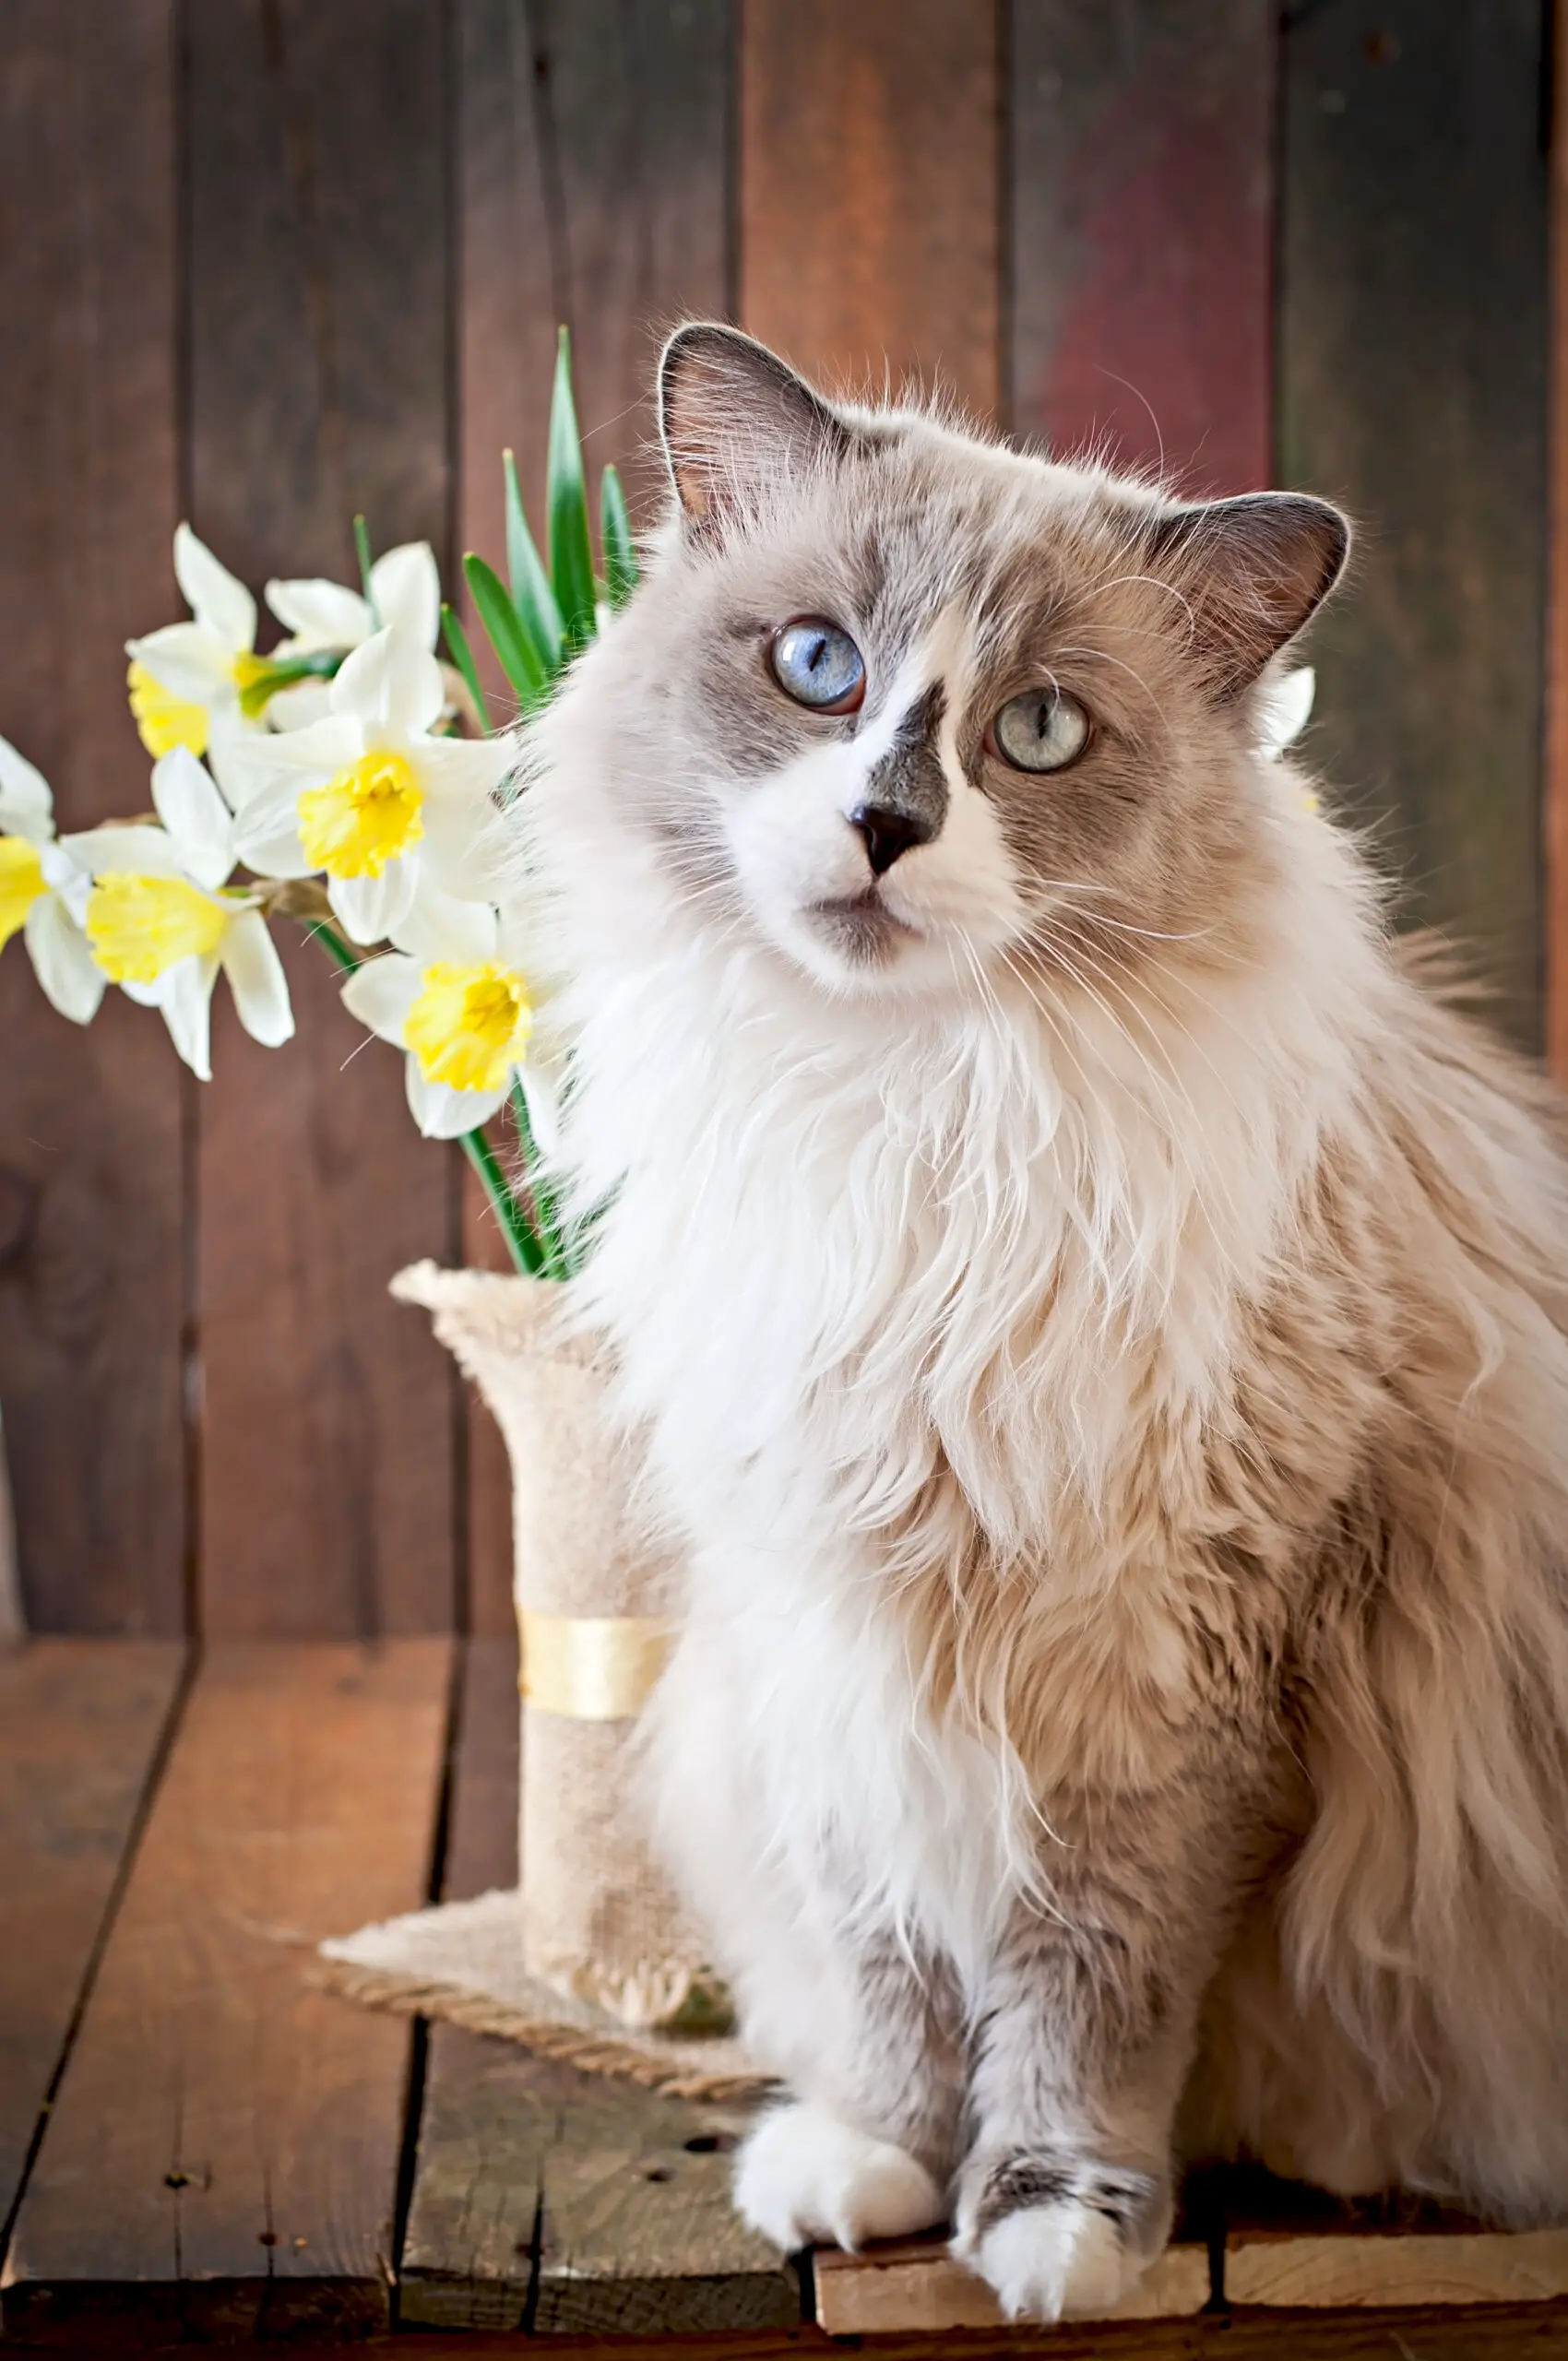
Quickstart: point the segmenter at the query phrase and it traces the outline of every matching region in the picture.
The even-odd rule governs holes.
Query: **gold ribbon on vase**
[[[519,1689],[525,1701],[538,1709],[563,1717],[592,1721],[632,1719],[642,1710],[669,1659],[674,1638],[673,1627],[664,1619],[631,1617],[564,1617],[517,1608],[520,1645]]]

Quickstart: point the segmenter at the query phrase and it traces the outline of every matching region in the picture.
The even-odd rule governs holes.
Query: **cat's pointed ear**
[[[716,323],[694,322],[678,328],[665,347],[659,373],[659,427],[674,488],[686,519],[698,528],[712,527],[729,514],[746,513],[780,478],[847,450],[850,430],[806,382],[766,348],[736,329]]]
[[[1273,656],[1301,629],[1337,581],[1351,544],[1348,522],[1332,504],[1307,494],[1265,492],[1169,511],[1155,523],[1149,552],[1151,569],[1169,581],[1189,610],[1193,648],[1219,696],[1236,696],[1252,684]]]

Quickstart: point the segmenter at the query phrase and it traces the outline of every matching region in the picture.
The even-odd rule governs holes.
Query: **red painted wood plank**
[[[743,0],[740,12],[740,291],[743,325],[809,373],[858,388],[914,376],[939,380],[980,417],[995,412],[999,397],[1001,92],[997,12],[951,0],[861,0],[850,10],[826,0]]]
[[[1235,490],[1263,486],[1271,472],[1271,274],[1275,9],[1265,0],[1134,0],[1113,8],[1087,6],[1080,0],[1017,0],[1013,18],[1011,218],[1014,424],[1021,435],[1044,438],[1062,452],[1103,446],[1124,465],[1170,465],[1189,487]]]

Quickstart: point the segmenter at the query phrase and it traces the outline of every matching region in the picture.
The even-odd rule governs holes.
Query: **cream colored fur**
[[[814,453],[804,410],[781,451],[744,416],[744,356],[683,423],[716,471],[664,531],[645,585],[533,736],[524,808],[529,880],[576,1062],[564,1133],[575,1201],[605,1207],[581,1294],[619,1354],[623,1413],[648,1440],[647,1512],[689,1548],[689,1625],[657,1708],[665,1841],[738,1988],[747,2039],[837,2128],[825,2145],[806,2118],[749,2167],[753,2215],[778,2236],[909,2226],[949,2189],[963,2250],[1014,2308],[1051,2316],[1112,2301],[1167,2235],[1172,2162],[1240,2150],[1344,2191],[1404,2184],[1521,2222],[1568,2211],[1568,1187],[1545,1086],[1455,1010],[1389,927],[1362,851],[1263,747],[1253,687],[1218,694],[1203,667],[1203,601],[1225,519],[1168,567],[1146,554],[1159,495],[985,446],[919,416],[848,413],[849,448]],[[849,519],[881,545],[888,651],[861,721],[835,732],[788,713],[731,721],[720,618],[839,611],[854,595]],[[812,904],[864,875],[845,819],[914,698],[940,682],[947,825],[889,871],[883,891],[909,940],[859,966],[813,931]],[[1024,638],[1055,631],[1051,667],[1109,714],[1075,820],[1016,809],[963,730]],[[1038,613],[1011,585],[1047,534],[1064,581]],[[861,2192],[844,2156],[877,2155]]]

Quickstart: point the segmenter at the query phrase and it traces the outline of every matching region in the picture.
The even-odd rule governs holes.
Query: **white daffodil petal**
[[[1261,742],[1266,751],[1281,753],[1301,735],[1310,718],[1315,695],[1315,672],[1312,667],[1301,667],[1271,682],[1258,701],[1257,718]]]
[[[352,647],[364,640],[373,629],[370,610],[362,595],[322,577],[293,580],[268,580],[265,592],[267,604],[293,637],[287,653],[306,653],[323,649]]]
[[[306,877],[315,873],[301,842],[298,830],[288,818],[270,825],[252,821],[248,813],[236,825],[236,847],[239,857],[257,876],[283,880]]]
[[[293,781],[296,790],[314,784],[321,784],[362,758],[366,747],[362,726],[348,717],[333,714],[305,728],[279,733],[261,733],[248,742],[244,759],[252,796],[272,783],[285,778]]]
[[[144,637],[125,642],[126,653],[141,665],[173,698],[205,706],[233,693],[233,651],[223,640],[198,623],[168,624]]]
[[[39,847],[41,866],[45,884],[61,901],[79,928],[85,923],[86,909],[92,889],[92,875],[70,856],[65,847],[56,842],[47,842]]]
[[[415,864],[409,860],[388,861],[380,877],[329,878],[327,889],[330,906],[352,939],[363,946],[386,940],[406,916],[413,899],[416,877]]]
[[[0,737],[0,830],[41,844],[53,835],[52,791],[41,773],[7,741]]]
[[[410,1108],[423,1136],[448,1141],[479,1127],[497,1112],[504,1102],[504,1094],[457,1091],[445,1085],[427,1081],[411,1055],[407,1062],[407,1092]]]
[[[460,900],[422,876],[410,909],[392,931],[397,947],[424,964],[489,965],[497,957],[498,925],[494,910],[487,903]]]
[[[157,762],[152,772],[152,798],[160,821],[177,845],[190,876],[211,891],[225,884],[235,863],[232,821],[229,808],[203,764],[184,746],[177,746]]]
[[[60,901],[51,893],[34,901],[24,920],[24,936],[40,987],[55,1010],[74,1023],[85,1026],[97,1012],[107,980],[96,965],[86,938]]]
[[[240,1021],[250,1036],[265,1046],[277,1047],[291,1038],[295,1030],[286,977],[279,955],[259,910],[243,910],[226,928],[218,956],[230,983]]]
[[[363,962],[341,986],[341,999],[351,1014],[371,1032],[400,1048],[405,1047],[404,1030],[407,1015],[422,991],[422,963],[395,952]]]
[[[196,621],[225,644],[232,653],[247,652],[254,647],[257,617],[255,604],[249,591],[209,552],[186,523],[183,523],[175,529],[173,556],[176,579]]]
[[[291,733],[315,725],[330,717],[330,683],[327,680],[311,678],[275,692],[267,701],[267,713],[268,722],[275,730]]]
[[[178,848],[160,826],[109,824],[94,830],[69,835],[58,840],[67,856],[92,877],[118,873],[162,877],[183,877],[188,872]]]
[[[371,743],[398,741],[428,730],[439,718],[445,700],[439,665],[429,650],[405,632],[390,626],[377,633],[346,658],[332,685],[333,712],[358,720]]]
[[[201,1080],[210,1080],[210,1000],[220,964],[215,954],[193,955],[173,964],[159,980],[161,990],[159,1004],[177,1053]]]
[[[393,548],[377,560],[371,570],[371,589],[379,625],[398,627],[425,649],[434,651],[440,625],[440,585],[437,565],[430,545],[423,541]]]
[[[259,777],[249,762],[249,750],[267,743],[267,736],[259,725],[245,721],[236,707],[216,709],[210,713],[206,764],[231,812],[237,812],[254,791]]]
[[[125,997],[140,1006],[161,1011],[167,995],[167,978],[172,971],[166,970],[162,976],[148,984],[127,980],[120,984],[119,988]]]

